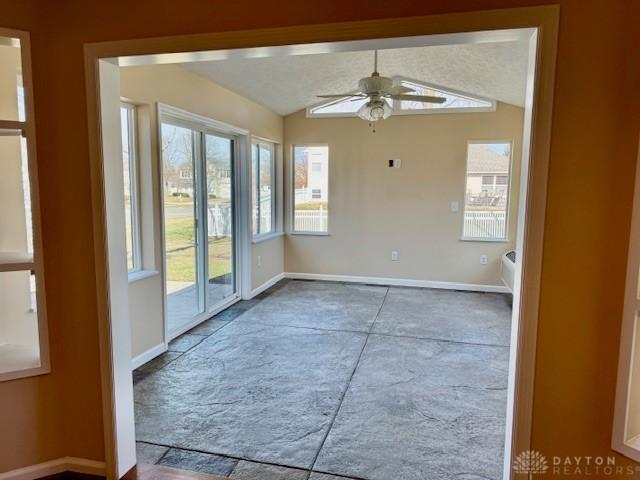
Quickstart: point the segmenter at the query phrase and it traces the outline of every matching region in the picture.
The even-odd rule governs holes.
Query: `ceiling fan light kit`
[[[374,98],[363,105],[358,111],[358,116],[362,119],[371,123],[388,118],[392,114],[392,109],[388,102],[382,98]]]
[[[368,99],[368,101],[359,109],[357,113],[360,118],[372,124],[389,117],[394,112],[387,100],[410,101],[426,103],[436,103],[440,104],[445,102],[447,98],[422,95],[416,95],[413,89],[400,85],[394,85],[392,78],[380,76],[377,70],[378,54],[377,49],[374,53],[374,71],[371,76],[360,79],[358,83],[358,93],[327,95],[319,95],[320,98],[335,98],[339,100],[347,100],[351,101],[355,100]]]

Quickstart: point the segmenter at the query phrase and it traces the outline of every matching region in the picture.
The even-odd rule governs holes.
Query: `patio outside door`
[[[214,311],[237,298],[235,258],[234,171],[234,138],[208,130],[180,119],[162,117],[162,163],[166,308],[165,313],[169,338],[174,338],[208,316]]]

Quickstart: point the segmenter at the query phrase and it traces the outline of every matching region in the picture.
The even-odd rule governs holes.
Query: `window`
[[[311,107],[307,109],[307,116],[315,116],[320,117],[325,116],[329,117],[338,116],[355,116],[362,105],[366,103],[368,99],[355,100],[351,100],[349,96],[341,99],[333,100]]]
[[[28,33],[0,29],[0,161],[2,172],[0,178],[0,291],[0,381],[45,373],[49,371],[45,300],[40,233],[37,179],[37,168],[35,160],[33,112],[30,68],[22,68],[30,62]]]
[[[468,144],[463,231],[463,239],[478,240],[507,240],[507,225],[510,169],[511,159],[511,142],[471,142]]]
[[[329,150],[328,146],[306,146],[300,145],[293,147],[293,231],[299,233],[328,233],[328,172]]]
[[[636,176],[628,254],[624,304],[619,354],[617,387],[615,405],[612,448],[636,461],[640,461],[640,312],[640,169],[636,169]]]
[[[410,111],[414,113],[419,112],[427,113],[435,111],[459,111],[463,110],[486,111],[495,111],[495,101],[474,96],[461,92],[457,92],[421,82],[406,80],[398,82],[403,86],[410,88],[414,91],[416,95],[424,95],[442,97],[446,98],[445,102],[440,104],[409,101],[403,101],[397,102],[396,109],[401,112],[406,112]]]
[[[129,272],[141,270],[140,213],[139,207],[137,178],[138,174],[137,146],[136,139],[136,110],[134,105],[123,103],[121,107],[121,124],[124,191],[126,247],[127,257],[127,267]]]
[[[411,88],[416,95],[424,95],[446,97],[446,102],[439,104],[433,104],[411,101],[396,101],[388,100],[393,110],[393,115],[441,113],[445,112],[465,112],[469,111],[482,112],[490,112],[496,110],[496,101],[430,84],[400,77],[393,78],[395,84]],[[357,99],[347,96],[343,98],[329,100],[307,108],[306,113],[307,117],[335,117],[356,116],[360,107],[366,103],[368,99]]]
[[[264,235],[274,232],[276,227],[275,208],[276,177],[275,172],[275,147],[273,143],[267,142],[256,142],[252,144],[252,152],[253,166],[252,170],[253,232],[254,236]]]

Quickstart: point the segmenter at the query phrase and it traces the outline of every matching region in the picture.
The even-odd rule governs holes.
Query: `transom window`
[[[456,112],[466,112],[470,111],[481,112],[490,112],[496,110],[496,101],[442,87],[400,77],[394,77],[394,84],[405,86],[412,89],[416,95],[423,95],[443,97],[447,100],[441,104],[434,104],[411,101],[399,101],[387,100],[392,107],[394,115],[429,113]],[[366,103],[367,99],[354,99],[347,97],[334,99],[306,108],[306,117],[329,117],[356,116],[360,107]]]
[[[41,249],[37,179],[37,168],[35,159],[34,126],[30,70],[29,35],[25,32],[0,29],[0,161],[2,168],[0,179],[0,306],[0,381],[45,373],[49,372],[49,366],[43,266]]]
[[[275,216],[276,212],[275,201],[276,184],[275,165],[275,148],[274,144],[270,142],[261,141],[252,143],[252,185],[253,219],[253,231],[254,237],[275,232],[276,220]]]
[[[397,104],[397,110],[404,111],[424,111],[425,113],[436,110],[442,110],[455,111],[466,110],[495,111],[495,102],[487,99],[484,99],[460,92],[456,92],[431,85],[407,80],[399,82],[404,86],[413,89],[416,95],[422,95],[442,97],[446,98],[445,102],[441,104],[437,104],[408,101],[395,102]]]
[[[471,142],[468,144],[463,228],[463,239],[472,240],[507,240],[507,225],[511,155],[511,142]]]

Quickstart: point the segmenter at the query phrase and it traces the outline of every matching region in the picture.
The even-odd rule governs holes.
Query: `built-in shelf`
[[[31,346],[11,344],[0,344],[0,376],[8,373],[34,369],[40,367],[40,358],[38,346]]]
[[[32,255],[24,252],[0,252],[0,272],[26,270],[32,270],[34,267],[34,260]]]
[[[22,136],[25,128],[25,122],[8,120],[0,120],[0,136]]]

